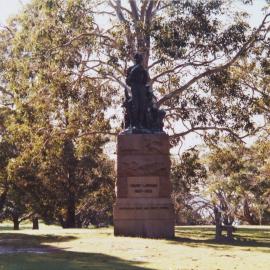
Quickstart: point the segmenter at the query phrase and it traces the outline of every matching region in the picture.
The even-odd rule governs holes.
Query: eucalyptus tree
[[[254,98],[263,98],[263,94],[257,91],[257,96],[252,95],[253,89],[252,85],[246,83],[243,79],[249,71],[244,63],[249,62],[252,58],[258,70],[262,71],[267,64],[266,54],[261,55],[262,61],[257,61],[256,52],[267,49],[269,34],[269,4],[267,0],[262,22],[254,30],[248,25],[247,14],[235,6],[233,1],[225,0],[197,1],[191,0],[163,1],[135,0],[126,1],[116,0],[97,0],[89,2],[81,16],[88,16],[95,19],[91,28],[84,27],[76,34],[69,34],[58,41],[57,45],[49,47],[47,54],[56,54],[61,48],[67,50],[90,39],[96,39],[95,53],[89,54],[83,61],[84,71],[88,71],[86,77],[94,81],[102,81],[101,86],[106,89],[106,97],[110,99],[111,104],[115,101],[119,102],[121,88],[127,87],[124,82],[125,72],[135,52],[140,51],[144,54],[145,58],[144,64],[151,74],[151,83],[159,100],[158,105],[164,107],[167,111],[167,126],[173,143],[178,143],[179,139],[192,132],[216,131],[212,135],[218,136],[220,132],[224,132],[237,139],[258,130],[252,115],[254,114]],[[49,6],[65,6],[65,1],[50,0],[43,3]],[[252,4],[252,1],[239,1],[243,6]],[[263,79],[261,87],[267,87],[267,81]],[[66,1],[80,6],[80,1]]]
[[[225,140],[222,145],[212,145],[209,151],[203,154],[194,148],[184,152],[181,156],[179,160],[174,160],[171,173],[171,178],[173,186],[172,196],[175,207],[176,214],[185,222],[196,224],[217,224],[217,239],[220,239],[221,235],[220,225],[226,225],[230,226],[237,223],[256,225],[261,224],[269,224],[270,216],[270,204],[269,197],[270,191],[269,168],[269,150],[270,145],[267,132],[266,134],[267,138],[262,137],[252,145],[248,147],[241,143],[232,143]],[[215,222],[220,219],[221,224]]]
[[[101,19],[97,19],[95,28],[100,47],[98,55],[89,60],[88,66],[95,70],[97,77],[110,83],[111,93],[122,91],[115,85],[119,85],[121,89],[127,87],[124,82],[125,71],[135,51],[141,51],[145,55],[144,65],[149,70],[154,91],[158,98],[158,105],[163,106],[167,113],[166,120],[172,142],[176,143],[186,135],[195,132],[211,131],[211,135],[218,137],[220,132],[224,132],[234,138],[239,138],[256,131],[258,127],[252,117],[253,113],[252,85],[246,85],[244,71],[248,72],[243,65],[243,61],[253,59],[258,68],[254,48],[262,47],[266,49],[269,38],[269,2],[265,1],[266,7],[260,24],[255,28],[249,26],[246,13],[236,8],[235,2],[242,3],[242,7],[252,4],[252,1],[212,0],[208,1],[198,0],[155,1],[143,0],[131,0],[127,1],[115,0],[107,1],[95,1],[95,8],[93,12],[97,18],[107,19],[107,24],[100,25]],[[264,86],[268,86],[264,80]]]
[[[269,150],[269,142],[261,139],[249,148],[238,144],[231,145],[224,148],[214,149],[208,157],[208,175],[206,183],[206,187],[207,193],[211,198],[212,203],[218,208],[221,213],[222,219],[225,225],[231,225],[233,222],[238,221],[250,224],[260,224],[269,222],[269,209],[270,205],[268,200],[270,189],[270,183],[268,174],[269,164],[269,160],[268,156]]]
[[[72,1],[52,0],[48,1],[34,0],[24,8],[22,12],[10,20],[9,24],[0,32],[1,38],[0,44],[1,52],[0,60],[1,70],[1,91],[3,96],[12,96],[11,103],[5,105],[13,111],[7,127],[12,142],[18,152],[18,156],[9,162],[8,167],[10,177],[16,179],[17,184],[26,188],[22,189],[32,198],[31,205],[42,213],[41,209],[49,209],[64,227],[76,227],[76,209],[81,200],[95,190],[94,180],[100,173],[99,162],[104,161],[103,146],[108,139],[95,131],[103,132],[109,129],[109,123],[105,118],[106,105],[109,99],[106,94],[105,87],[96,81],[89,78],[90,71],[86,64],[91,56],[96,50],[97,45],[95,36],[86,34],[95,32],[89,1],[83,0]]]
[[[244,152],[244,148],[237,144],[237,147],[229,149],[214,149],[208,158],[208,173],[206,193],[210,198],[215,210],[214,213],[216,218],[220,214],[223,225],[233,225],[237,218],[240,213],[242,205],[241,203],[242,199],[243,188],[241,188],[241,182],[240,177],[235,176],[239,175],[243,176],[244,166],[243,161],[240,157],[239,160],[237,154],[241,152],[242,156]],[[217,228],[220,224],[216,224]],[[219,238],[218,234],[216,237]]]
[[[248,161],[247,165],[249,169],[249,173],[253,175],[250,180],[245,187],[247,192],[244,202],[244,219],[251,223],[255,221],[260,224],[269,224],[270,220],[270,189],[269,168],[270,170],[269,152],[270,148],[269,139],[261,137],[251,148],[250,154],[248,157]],[[254,174],[255,171],[258,174]]]
[[[181,156],[173,160],[172,165],[171,171],[172,193],[172,199],[174,204],[176,220],[176,223],[193,224],[200,224],[204,222],[202,213],[206,203],[208,204],[207,200],[202,197],[201,191],[205,184],[207,176],[207,172],[205,166],[204,166],[200,157],[200,153],[195,147],[184,152]]]

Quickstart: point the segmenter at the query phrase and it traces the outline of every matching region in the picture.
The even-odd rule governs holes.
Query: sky
[[[15,15],[22,9],[23,5],[24,5],[32,0],[0,0],[0,26],[5,24],[5,23],[9,16]],[[265,0],[254,0],[254,5],[246,7],[246,11],[250,14],[251,14],[250,20],[250,24],[255,27],[259,25],[263,17],[263,14],[261,10],[265,4]],[[195,134],[194,134],[185,139],[184,147],[181,149],[181,153],[184,150],[194,146],[201,142],[201,140],[199,136]],[[238,0],[233,0],[233,4],[237,7],[241,7]],[[129,0],[122,0],[123,4],[124,2]],[[174,150],[175,154],[177,152],[179,151]]]
[[[3,25],[9,16],[16,15],[17,12],[19,12],[25,2],[26,3],[30,1],[28,0],[0,0],[0,24],[2,24]]]

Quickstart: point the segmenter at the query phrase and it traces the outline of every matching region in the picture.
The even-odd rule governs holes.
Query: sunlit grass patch
[[[49,270],[74,269],[79,270],[83,269],[104,270],[108,269],[139,270],[143,269],[176,270],[189,270],[193,269],[206,270],[216,269],[267,270],[269,265],[270,247],[269,239],[270,227],[256,228],[250,227],[238,228],[234,242],[219,243],[214,240],[215,228],[211,226],[196,226],[176,227],[176,238],[172,240],[162,240],[124,237],[113,237],[113,228],[89,229],[62,229],[56,226],[48,226],[42,225],[40,231],[34,231],[26,227],[17,232],[10,230],[0,230],[0,269],[21,270],[34,270],[39,269]],[[5,249],[10,252],[4,253]]]

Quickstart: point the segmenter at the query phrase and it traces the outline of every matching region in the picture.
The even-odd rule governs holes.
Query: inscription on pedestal
[[[159,193],[159,177],[155,176],[151,177],[129,177],[127,178],[128,186],[128,197],[142,198],[157,197],[158,197]]]

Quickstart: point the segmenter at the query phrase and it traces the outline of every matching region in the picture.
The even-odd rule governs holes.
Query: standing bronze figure
[[[150,84],[150,78],[147,70],[143,66],[143,57],[141,53],[136,53],[134,57],[135,65],[129,68],[128,67],[126,81],[127,85],[131,87],[131,98],[129,95],[126,88],[125,93],[125,100],[123,106],[125,109],[125,127],[128,132],[137,133],[144,133],[163,132],[163,120],[165,116],[164,110],[160,110],[157,106],[155,97],[150,89],[149,82]]]
[[[142,64],[143,62],[143,58],[142,54],[136,53],[134,57],[135,65],[127,69],[127,74],[126,83],[131,87],[132,99],[132,107],[133,125],[138,129],[146,128],[146,122],[145,115],[146,117],[147,94],[147,86],[146,86],[149,81],[149,77],[148,73],[144,68]]]

